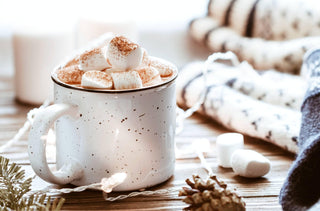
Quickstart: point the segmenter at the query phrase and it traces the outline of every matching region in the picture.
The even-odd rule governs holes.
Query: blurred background
[[[161,57],[171,61],[180,67],[192,59],[199,58],[204,58],[208,55],[203,48],[199,48],[190,41],[188,37],[187,30],[189,22],[195,17],[206,15],[208,0],[136,0],[132,1],[128,0],[56,0],[30,0],[26,1],[22,0],[0,0],[0,76],[13,76],[15,72],[14,57],[14,41],[16,44],[16,51],[24,51],[29,57],[33,50],[38,50],[35,45],[48,49],[41,54],[51,54],[54,61],[52,63],[57,65],[59,61],[70,55],[70,51],[83,47],[91,40],[106,32],[111,31],[121,34],[125,34],[132,39],[137,41],[148,51],[150,55]],[[45,46],[41,40],[50,40],[55,42],[54,47],[50,46]],[[49,69],[53,68],[50,62],[46,61]],[[27,65],[25,60],[18,58],[24,65]],[[35,56],[33,58],[40,60],[39,56]],[[22,44],[27,40],[29,45]]]

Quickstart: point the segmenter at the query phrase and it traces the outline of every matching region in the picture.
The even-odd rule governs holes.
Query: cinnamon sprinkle
[[[69,84],[77,84],[81,83],[82,76],[84,72],[79,70],[77,66],[71,66],[62,69],[58,69],[56,72],[57,76],[58,79],[63,82]]]
[[[122,54],[126,55],[137,48],[138,48],[138,44],[135,43],[126,38],[127,37],[122,36],[118,36],[118,37],[113,38],[110,43],[114,44],[119,50]]]
[[[101,53],[101,49],[97,48],[94,48],[94,49],[87,51],[86,51],[81,55],[80,56],[79,60],[85,61],[86,60],[91,56],[97,54]]]

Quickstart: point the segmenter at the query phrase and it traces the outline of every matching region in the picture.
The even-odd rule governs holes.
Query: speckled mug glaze
[[[115,173],[123,172],[127,174],[127,179],[113,190],[118,191],[126,191],[149,187],[165,181],[173,175],[175,161],[174,144],[176,113],[175,77],[162,84],[152,87],[134,90],[120,91],[114,90],[106,91],[78,88],[63,84],[53,77],[54,85],[54,96],[55,104],[41,111],[36,115],[33,126],[29,135],[29,155],[32,166],[37,175],[49,182],[59,184],[70,183],[79,186],[99,182],[104,177],[108,177]],[[48,167],[45,155],[45,148],[40,142],[42,137],[55,122],[56,137],[57,172],[53,173]]]

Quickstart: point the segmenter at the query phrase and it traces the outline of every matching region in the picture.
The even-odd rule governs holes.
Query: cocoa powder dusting
[[[85,51],[81,56],[80,54],[80,59],[78,59],[84,61],[87,60],[90,56],[101,53],[101,49],[97,48],[87,51]]]
[[[97,79],[95,80],[104,81],[111,81],[112,83],[112,78],[110,74],[104,72],[98,71],[89,71],[85,73],[88,77],[93,78]]]
[[[66,68],[72,66],[80,64],[79,63],[79,59],[80,58],[76,57],[70,60],[63,66],[60,68]]]
[[[68,84],[77,84],[81,83],[82,76],[84,72],[79,70],[76,66],[71,66],[66,68],[60,69],[58,69],[56,73],[57,73],[57,78],[61,81]]]
[[[118,48],[120,52],[121,52],[125,55],[126,55],[137,48],[138,48],[138,45],[135,43],[130,41],[130,40],[123,36],[119,36],[114,38],[113,38],[111,42]]]

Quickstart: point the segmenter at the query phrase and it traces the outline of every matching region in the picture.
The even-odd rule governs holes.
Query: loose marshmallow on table
[[[263,176],[269,172],[270,171],[270,167],[271,165],[269,160],[261,154],[255,151],[251,150],[248,150],[240,149],[235,151],[232,155],[231,160],[231,165],[234,172],[239,175],[245,177],[251,178],[255,178]]]
[[[218,164],[223,167],[228,168],[232,167],[231,166],[231,157],[233,152],[238,149],[242,149],[244,144],[244,142],[243,135],[239,133],[226,133],[219,135],[217,138],[216,144],[217,150]]]
[[[106,49],[106,53],[105,56],[112,67],[113,70],[125,71],[126,70],[132,69],[138,67],[141,63],[143,55],[143,51],[141,47],[137,44],[122,36],[117,36],[112,39],[109,43]]]
[[[111,75],[114,84],[114,88],[118,90],[126,89],[130,89],[141,88],[142,86],[142,81],[139,75],[136,71],[126,71],[124,72],[112,72]]]
[[[113,86],[113,82],[111,76],[111,75],[101,71],[88,71],[83,74],[81,82],[81,86],[91,88],[102,88],[111,89]]]

